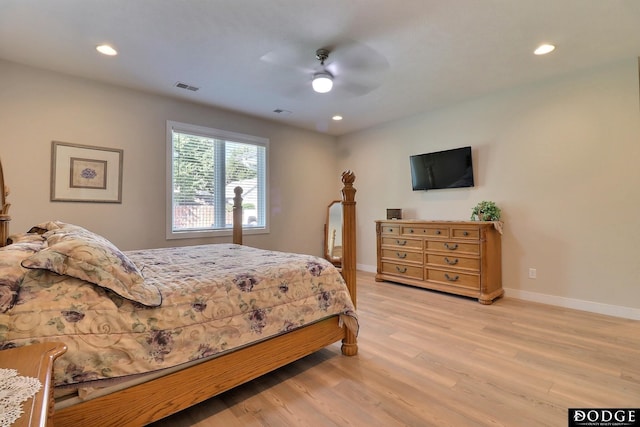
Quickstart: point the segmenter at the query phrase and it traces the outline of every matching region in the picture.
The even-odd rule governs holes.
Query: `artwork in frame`
[[[52,146],[51,175],[51,201],[80,202],[121,203],[123,150],[53,141]]]

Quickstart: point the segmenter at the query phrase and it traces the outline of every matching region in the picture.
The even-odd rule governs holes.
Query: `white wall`
[[[270,166],[271,234],[246,236],[245,243],[259,247],[321,255],[327,203],[339,197],[340,181],[335,153],[336,143],[334,138],[226,111],[32,68],[0,60],[0,155],[4,168],[6,182],[11,191],[11,232],[21,232],[42,221],[56,219],[81,225],[102,234],[123,249],[174,246],[226,241],[231,239],[187,240],[165,240],[165,144],[166,120],[172,120],[270,138]],[[51,144],[53,140],[71,143],[124,149],[123,186],[122,204],[50,202],[50,176]]]
[[[640,121],[637,57],[627,61],[485,97],[339,138],[339,169],[348,168],[355,170],[358,208],[358,262],[361,268],[375,271],[376,257],[374,220],[385,218],[386,208],[402,208],[406,218],[468,220],[473,206],[481,200],[493,200],[502,208],[505,225],[503,239],[503,285],[509,295],[640,318],[640,268],[638,244],[640,238]],[[409,155],[468,145],[473,147],[475,188],[415,192],[411,191]],[[537,268],[537,280],[528,279],[528,268]]]

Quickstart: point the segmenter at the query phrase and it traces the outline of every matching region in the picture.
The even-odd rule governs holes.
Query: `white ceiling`
[[[228,109],[334,135],[345,134],[492,92],[610,62],[640,56],[640,0],[206,0],[0,0],[0,58],[20,63]],[[328,94],[313,93],[309,84],[314,70],[320,67],[314,52],[319,48],[331,47],[336,89]],[[557,44],[556,51],[544,57],[533,56],[532,50],[543,41]],[[119,50],[119,56],[107,57],[96,53],[95,46],[107,42]],[[174,87],[177,81],[201,88],[197,93]],[[334,113],[344,115],[343,122],[331,122]],[[289,110],[291,114],[275,114],[276,109]]]

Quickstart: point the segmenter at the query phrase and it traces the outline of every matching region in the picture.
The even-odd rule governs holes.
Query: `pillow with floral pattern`
[[[43,269],[84,280],[110,290],[124,298],[152,307],[161,305],[162,299],[160,292],[156,286],[145,281],[137,266],[112,243],[103,237],[77,225],[56,222],[57,228],[53,227],[42,235],[46,240],[46,247],[37,253],[22,261],[22,267],[34,269]]]
[[[40,250],[44,244],[44,238],[37,241],[30,241],[11,244],[0,248],[0,313],[5,313],[12,308],[17,300],[22,282],[27,269],[21,266],[22,261]]]

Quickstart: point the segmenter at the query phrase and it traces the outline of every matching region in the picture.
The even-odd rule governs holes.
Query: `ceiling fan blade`
[[[354,81],[355,80],[348,81],[334,80],[334,86],[337,91],[343,92],[347,95],[354,96],[362,96],[367,94],[379,87],[381,83],[362,82]]]
[[[335,67],[341,72],[378,72],[387,70],[390,66],[386,58],[376,50],[364,44],[353,42],[337,46],[330,54],[329,58],[325,65],[330,68]]]
[[[320,65],[317,59],[315,59],[315,54],[313,50],[301,44],[295,44],[266,53],[260,59],[265,62],[280,67],[293,69],[302,72],[312,74]]]

